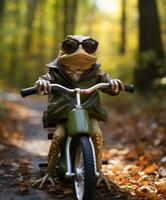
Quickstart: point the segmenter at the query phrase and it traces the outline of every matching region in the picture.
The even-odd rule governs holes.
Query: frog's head
[[[73,71],[78,70],[86,70],[90,68],[96,61],[97,59],[95,53],[96,50],[98,45],[98,42],[88,36],[73,35],[73,36],[70,35],[66,37],[66,39],[62,42],[61,49],[61,50],[58,56],[58,59],[59,63],[63,65],[68,68],[68,69]]]

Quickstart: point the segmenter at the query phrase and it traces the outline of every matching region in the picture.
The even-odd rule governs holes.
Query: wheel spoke
[[[73,148],[73,153],[74,157],[73,164],[73,168],[75,175],[73,178],[74,187],[76,198],[78,200],[89,199],[93,199],[94,192],[95,190],[96,180],[94,164],[93,152],[92,149],[91,144],[88,137],[84,136],[81,136],[75,145],[75,148]],[[85,183],[86,180],[86,185]]]
[[[82,200],[84,192],[84,165],[83,154],[81,150],[81,148],[79,145],[77,148],[75,160],[75,185],[76,193],[78,200]]]
[[[82,151],[80,154],[78,166],[79,168],[83,168],[84,167],[83,164],[83,156]]]

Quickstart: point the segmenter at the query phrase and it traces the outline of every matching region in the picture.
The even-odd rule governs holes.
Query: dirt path
[[[17,105],[19,112],[20,123],[17,125],[22,134],[21,138],[12,139],[12,148],[5,152],[5,153],[1,159],[1,167],[0,174],[5,174],[0,180],[0,200],[48,200],[59,199],[72,200],[72,187],[70,182],[64,183],[57,179],[56,181],[57,185],[56,188],[50,188],[45,191],[37,190],[30,187],[30,183],[35,177],[39,177],[43,174],[38,167],[38,163],[42,161],[46,161],[46,158],[50,143],[47,139],[47,133],[42,129],[41,118],[44,107],[45,102],[43,102],[39,99],[34,98],[21,99],[18,95],[12,94],[6,95],[6,99],[17,103]],[[96,195],[95,199],[99,199],[106,200],[111,198],[116,200],[120,200],[127,199],[127,194],[124,194],[116,196],[116,194],[109,192],[103,188],[98,189]]]
[[[111,182],[111,192],[107,191],[104,185],[97,189],[95,199],[100,200],[148,200],[152,199],[161,200],[166,200],[166,160],[165,137],[166,129],[165,124],[166,112],[166,108],[161,104],[156,103],[151,105],[144,104],[142,100],[138,100],[137,104],[126,100],[122,97],[113,102],[106,104],[109,111],[109,119],[107,124],[101,124],[104,137],[104,145],[103,158],[108,160],[110,163],[102,168]],[[11,143],[5,146],[0,142],[0,200],[62,200],[73,200],[71,181],[62,181],[56,178],[56,187],[48,187],[42,191],[31,188],[31,181],[44,175],[42,171],[39,170],[38,163],[46,160],[47,155],[50,143],[47,139],[47,133],[42,129],[41,118],[45,102],[41,101],[41,97],[21,99],[18,95],[8,94],[5,99],[16,102],[16,111],[14,114],[16,130],[19,130],[19,134],[12,129],[13,134],[7,136]]]
[[[7,99],[15,102],[20,103],[20,111],[19,115],[20,119],[19,129],[23,135],[19,138],[13,139],[12,142],[12,148],[5,152],[5,156],[1,161],[1,173],[5,173],[7,174],[0,179],[0,199],[3,200],[51,200],[56,199],[45,191],[36,190],[28,186],[29,180],[35,175],[39,175],[39,171],[38,162],[46,160],[46,156],[49,148],[49,143],[47,140],[47,136],[46,132],[42,129],[41,118],[42,114],[42,110],[44,106],[44,103],[35,101],[33,99],[29,100],[23,100],[18,96],[14,94],[5,96]]]

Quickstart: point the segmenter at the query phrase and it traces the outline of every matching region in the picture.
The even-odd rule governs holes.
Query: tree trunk
[[[161,39],[160,26],[159,19],[156,2],[155,0],[139,0],[139,11],[140,15],[139,28],[139,48],[140,56],[138,62],[138,66],[135,71],[135,85],[136,83],[138,89],[142,91],[148,91],[148,90],[153,88],[156,78],[162,77],[163,74],[159,73],[161,72],[162,62],[161,62],[164,58],[164,52]]]
[[[139,47],[139,51],[141,52],[153,49],[159,58],[163,58],[164,57],[164,53],[161,40],[160,27],[159,18],[157,9],[156,0],[150,0],[152,1],[144,0],[139,0],[140,21],[139,26],[139,42],[140,40]]]
[[[76,33],[75,32],[76,24],[77,14],[78,0],[73,0],[73,11],[71,19],[73,23],[73,29],[72,32],[73,30],[72,34]]]
[[[32,28],[35,15],[37,8],[37,6],[38,0],[28,0],[27,3],[27,21],[26,26],[27,30],[25,38],[25,50],[28,54],[30,51],[32,36]]]
[[[162,8],[163,16],[163,25],[164,23],[163,30],[163,34],[166,35],[166,1],[165,0],[162,0],[161,4],[162,2],[162,6],[163,10]],[[164,49],[166,50],[166,41],[162,44],[164,45]]]
[[[5,0],[0,0],[0,22],[1,20],[1,19],[3,15],[5,4]]]
[[[64,30],[63,35],[65,39],[66,35],[68,35],[68,0],[64,0]]]
[[[5,0],[1,0],[0,3],[0,26],[1,30],[3,29],[3,18],[5,6]],[[4,36],[3,31],[1,31],[0,32],[0,36],[1,40],[0,47],[0,52],[3,51],[4,46],[2,40],[3,42],[3,38]],[[0,70],[0,74],[4,74],[3,70],[4,70],[1,66]],[[2,55],[0,55],[0,59],[2,63],[2,57],[1,59]]]
[[[125,54],[126,48],[126,0],[121,0],[122,13],[121,16],[121,41],[120,50],[120,54],[123,54],[121,55]]]
[[[63,33],[64,37],[64,39],[67,35],[71,35],[74,34],[75,28],[76,19],[77,15],[76,17],[77,9],[77,0],[73,0],[67,1],[69,0],[64,0],[64,35]]]
[[[39,66],[37,72],[38,72],[37,75],[42,74],[44,70],[45,69],[41,67],[45,62],[45,52],[46,48],[45,44],[46,46],[45,39],[45,33],[46,35],[44,16],[45,18],[44,13],[44,9],[46,5],[47,1],[46,0],[42,0],[44,1],[40,2],[40,7],[39,11],[40,10],[39,14],[40,18],[39,32],[38,39],[39,37],[38,50],[38,58],[40,59]]]
[[[8,72],[9,78],[10,76],[9,84],[13,86],[19,85],[20,82],[23,77],[21,76],[22,72],[19,67],[20,67],[19,51],[19,47],[20,29],[20,24],[21,26],[20,20],[20,16],[19,14],[21,6],[20,1],[18,4],[17,0],[13,0],[15,5],[16,5],[15,9],[13,13],[13,21],[15,26],[14,28],[15,32],[12,36],[12,42],[10,48],[10,54],[12,55],[11,57],[10,64],[10,68]]]
[[[53,57],[55,57],[58,53],[60,47],[61,35],[61,30],[62,32],[61,27],[61,19],[59,9],[60,11],[60,2],[58,1],[56,1],[54,5],[54,11],[55,9],[54,16],[55,21],[54,19],[55,24],[54,35],[54,42],[53,53]]]

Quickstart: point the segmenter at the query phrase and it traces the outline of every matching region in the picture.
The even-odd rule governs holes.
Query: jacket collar
[[[68,75],[64,69],[63,65],[62,65],[58,62],[58,58],[56,58],[51,62],[46,65],[49,69],[50,68],[57,69],[64,77],[73,81],[71,77]],[[81,80],[86,77],[91,73],[94,71],[98,70],[100,66],[100,64],[96,63],[94,64],[93,64],[91,68],[85,71],[81,76],[79,80]]]
[[[45,65],[49,68],[59,68],[57,64],[58,59],[56,57],[53,61]]]

